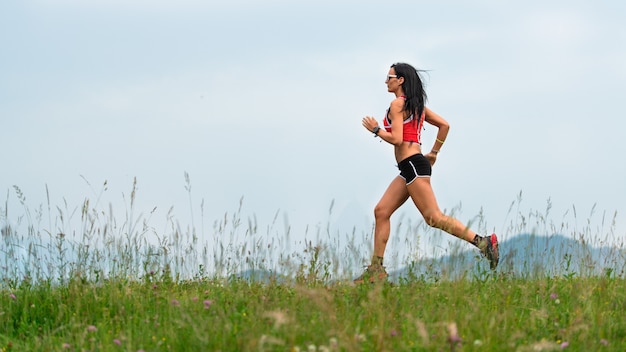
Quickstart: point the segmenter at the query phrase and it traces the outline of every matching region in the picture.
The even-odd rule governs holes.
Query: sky
[[[303,1],[97,0],[7,0],[0,5],[0,145],[2,156],[0,221],[15,224],[26,214],[14,186],[20,189],[28,208],[55,208],[80,211],[83,201],[127,213],[135,178],[134,212],[150,215],[155,227],[164,229],[171,216],[184,227],[192,223],[210,233],[211,224],[241,208],[242,218],[254,217],[263,227],[277,219],[290,225],[294,237],[306,233],[305,229],[330,223],[339,228],[371,229],[374,206],[397,172],[392,147],[376,139],[361,126],[362,116],[371,115],[381,119],[392,98],[383,82],[390,64],[404,61],[424,70],[429,107],[449,121],[451,130],[434,167],[432,182],[440,207],[469,223],[482,213],[485,230],[514,236],[504,229],[519,215],[549,210],[550,221],[571,223],[570,237],[589,224],[593,234],[604,234],[615,213],[613,234],[617,239],[626,236],[626,189],[624,95],[626,88],[626,3],[622,1],[394,1]],[[437,131],[428,125],[423,132],[424,148],[429,151]],[[414,222],[421,218],[411,203],[398,210]],[[52,233],[62,226],[51,220]]]

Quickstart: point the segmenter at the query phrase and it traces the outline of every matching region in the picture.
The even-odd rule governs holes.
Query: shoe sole
[[[490,243],[491,251],[494,255],[491,258],[496,260],[490,260],[490,266],[492,270],[495,270],[499,262],[499,249],[498,240],[496,234],[492,234],[490,237]]]

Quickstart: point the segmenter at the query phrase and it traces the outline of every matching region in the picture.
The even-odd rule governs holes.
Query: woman
[[[374,209],[375,216],[374,251],[371,263],[360,277],[354,280],[355,283],[371,282],[387,279],[387,274],[383,265],[384,252],[390,233],[390,216],[410,197],[428,225],[443,230],[476,246],[489,261],[491,269],[495,269],[499,261],[498,242],[495,234],[485,237],[479,236],[456,219],[445,215],[440,211],[430,183],[431,169],[446,138],[449,130],[448,122],[425,106],[426,94],[418,71],[407,63],[395,63],[389,70],[386,80],[388,92],[394,93],[395,98],[391,103],[383,122],[384,128],[380,128],[375,118],[367,116],[362,120],[363,126],[377,137],[394,146],[395,156],[400,173],[391,183]],[[420,136],[424,121],[438,128],[437,136],[431,151],[422,155]]]

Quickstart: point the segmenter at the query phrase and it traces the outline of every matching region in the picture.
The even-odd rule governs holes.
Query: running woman
[[[390,234],[390,216],[410,197],[428,225],[437,228],[466,241],[477,247],[482,255],[488,259],[492,270],[496,268],[499,260],[498,241],[496,235],[482,236],[478,235],[455,218],[443,214],[439,208],[430,182],[432,167],[449,131],[449,123],[424,105],[427,97],[419,72],[407,63],[396,63],[390,67],[386,79],[387,91],[396,95],[388,109],[381,128],[374,117],[368,116],[363,118],[362,125],[375,136],[394,146],[394,152],[400,173],[392,181],[375,208],[374,252],[370,264],[362,275],[355,279],[355,283],[373,282],[386,280],[388,275],[383,264],[384,253]],[[430,152],[424,155],[421,149],[421,132],[424,121],[438,128],[437,136]]]

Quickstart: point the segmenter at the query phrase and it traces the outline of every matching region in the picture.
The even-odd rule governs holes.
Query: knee
[[[379,204],[378,203],[374,209],[374,213],[375,219],[388,219],[392,216],[392,211],[385,207]]]

